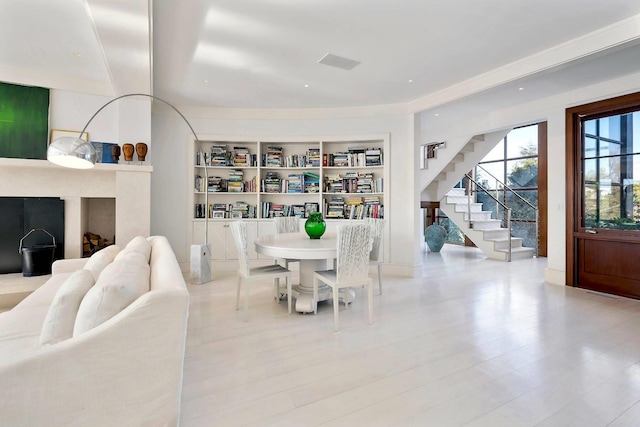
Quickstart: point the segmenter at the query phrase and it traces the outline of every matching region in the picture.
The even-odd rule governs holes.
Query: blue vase
[[[432,224],[426,228],[425,233],[425,240],[429,248],[433,252],[439,252],[443,246],[445,242],[447,235],[445,228],[437,224]]]

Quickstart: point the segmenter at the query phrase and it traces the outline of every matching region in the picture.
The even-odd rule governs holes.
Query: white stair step
[[[471,214],[471,218],[472,222],[485,221],[491,220],[491,217],[492,213],[487,211],[473,212],[472,210]],[[464,220],[467,221],[469,220],[469,214],[465,212],[464,215]]]
[[[463,203],[457,203],[455,207],[455,211],[458,212],[468,212],[470,208],[471,212],[482,212],[483,210],[482,211],[483,204],[481,203],[474,203],[466,204],[468,203],[461,204]]]
[[[520,247],[518,248],[512,248],[511,256],[511,260],[524,259],[533,257],[535,253],[535,249],[527,247]],[[508,253],[508,249],[499,249],[501,250],[496,249],[496,252]]]
[[[466,197],[465,194],[465,189],[463,188],[453,188],[448,191],[447,196],[453,196],[451,197],[460,196]]]
[[[508,249],[509,242],[508,238],[493,239],[485,239],[485,240],[494,242],[494,246],[495,250],[504,250]],[[511,239],[512,250],[516,248],[522,247],[523,238],[513,237]]]
[[[485,230],[500,229],[502,221],[497,219],[493,219],[491,220],[473,221],[472,224],[472,228],[476,230]]]
[[[447,195],[446,198],[446,203],[451,204],[460,205],[465,204],[466,206],[467,202],[468,197],[463,194],[461,195]]]
[[[490,229],[482,230],[483,232],[483,239],[488,241],[493,240],[506,240],[508,237],[508,229],[504,228],[497,228],[495,229]]]

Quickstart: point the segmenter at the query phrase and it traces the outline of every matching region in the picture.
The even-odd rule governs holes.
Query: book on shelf
[[[210,161],[209,165],[213,167],[227,166],[229,163],[229,154],[227,153],[227,149],[226,145],[212,145],[210,148]]]
[[[269,208],[268,215],[269,218],[285,216],[285,206],[282,204],[275,204],[271,203]]]
[[[194,217],[195,219],[205,218],[205,206],[206,205],[198,203],[200,204],[195,204]]]
[[[196,154],[195,163],[196,166],[203,166],[207,161],[207,154],[200,151],[198,151],[194,154]]]
[[[267,172],[263,181],[262,182],[262,192],[269,193],[281,193],[281,180],[277,172]]]
[[[230,212],[230,218],[255,218],[256,211],[255,210],[255,206],[249,204],[243,201],[235,201],[231,207]]]
[[[287,193],[303,193],[303,185],[304,179],[302,174],[289,174],[287,182]]]
[[[283,159],[283,166],[291,168],[300,167],[306,167],[307,163],[307,156],[304,154],[292,154],[294,155],[284,156]]]
[[[196,192],[204,192],[204,180],[202,176],[198,175],[196,176],[195,177],[194,188]]]
[[[375,148],[350,148],[346,151],[341,151],[333,153],[326,153],[326,163],[323,153],[323,166],[336,167],[355,167],[380,166],[383,164],[382,153],[382,149],[377,147]]]
[[[263,162],[263,166],[270,167],[283,167],[282,160],[282,154],[283,150],[282,147],[272,146],[267,146],[267,152],[265,161]]]
[[[370,148],[365,151],[365,166],[380,166],[383,164],[382,153],[382,149],[378,147],[374,148]]]
[[[310,148],[307,150],[306,159],[306,166],[309,167],[320,167],[321,163],[320,150],[319,148]]]
[[[291,215],[289,216],[295,216],[301,218],[305,217],[305,206],[303,205],[291,205]]]
[[[303,174],[303,184],[305,193],[320,193],[320,188],[319,181],[320,177],[318,174],[307,171],[306,170]]]
[[[344,197],[338,196],[333,196],[327,201],[325,198],[326,206],[326,218],[339,219],[344,218],[344,208],[345,206]]]
[[[315,202],[305,202],[304,205],[304,216],[305,218],[309,217],[309,214],[313,212],[319,212],[320,210],[319,203]]]
[[[231,166],[242,167],[251,167],[256,166],[257,156],[256,154],[251,154],[247,147],[234,147],[231,156]]]
[[[243,171],[241,170],[229,170],[228,174],[229,174],[228,182],[227,184],[228,192],[238,193],[239,192],[244,192]]]
[[[211,193],[212,192],[227,192],[227,180],[222,178],[223,177],[215,176],[209,176],[208,181],[208,187],[207,191]]]

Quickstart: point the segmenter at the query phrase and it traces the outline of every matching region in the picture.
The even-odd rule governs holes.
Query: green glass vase
[[[311,212],[309,216],[305,223],[305,231],[311,239],[320,239],[324,233],[326,229],[326,224],[320,212]]]

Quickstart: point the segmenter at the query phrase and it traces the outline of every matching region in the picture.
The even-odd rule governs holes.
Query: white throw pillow
[[[141,236],[137,236],[130,241],[121,252],[117,254],[114,260],[118,260],[123,258],[127,254],[131,252],[138,252],[144,255],[147,263],[149,262],[151,251],[151,244],[146,238]]]
[[[87,262],[83,268],[92,272],[96,281],[103,269],[113,261],[115,257],[120,251],[120,247],[116,245],[110,245],[100,250],[92,255]]]
[[[87,293],[80,304],[73,331],[74,337],[106,321],[121,311],[143,294],[149,291],[150,266],[144,259],[144,254],[132,252],[118,260],[115,260],[104,269],[96,283]]]
[[[77,314],[82,300],[85,295],[95,283],[94,277],[91,271],[82,269],[76,271],[69,276],[59,288],[54,297],[48,311],[42,327],[40,338],[40,345],[54,344],[58,342],[72,337]]]

